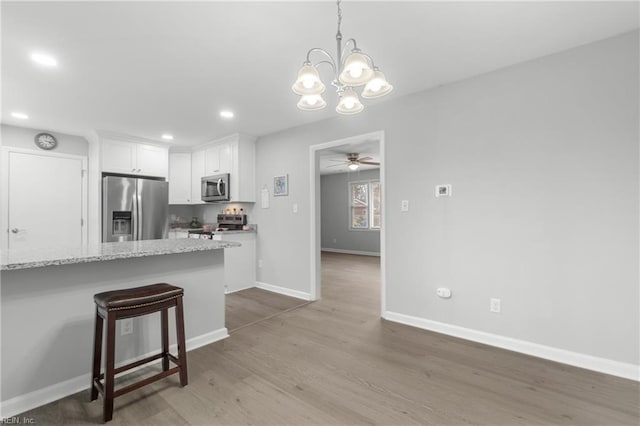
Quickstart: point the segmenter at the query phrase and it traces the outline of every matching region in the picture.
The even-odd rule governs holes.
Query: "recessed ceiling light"
[[[222,110],[224,111],[220,111],[220,116],[223,118],[230,119],[234,117],[234,113],[232,111],[226,110]]]
[[[160,137],[162,137],[162,139],[169,140],[173,140],[173,135],[169,134],[164,134]]]
[[[28,119],[28,115],[23,113],[17,112],[13,112],[12,111],[11,116],[18,119]]]
[[[44,66],[53,67],[57,66],[57,60],[53,57],[52,56],[40,53],[35,53],[31,54],[31,59],[35,62],[39,64]]]

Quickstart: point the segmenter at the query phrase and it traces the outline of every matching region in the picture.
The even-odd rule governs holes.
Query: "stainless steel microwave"
[[[230,188],[229,184],[230,176],[227,172],[227,174],[222,174],[204,177],[201,178],[201,200],[207,202],[226,201],[230,201]]]

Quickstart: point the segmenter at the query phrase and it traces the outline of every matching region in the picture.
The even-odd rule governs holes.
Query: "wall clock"
[[[57,146],[57,142],[56,138],[52,135],[47,133],[40,133],[35,136],[35,142],[38,147],[45,150],[49,150],[53,149]]]

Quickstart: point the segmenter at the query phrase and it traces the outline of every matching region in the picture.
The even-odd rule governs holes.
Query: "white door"
[[[5,152],[6,179],[5,220],[6,243],[9,249],[68,246],[79,246],[86,243],[86,233],[83,221],[86,209],[85,204],[86,158],[78,156],[33,152],[8,148]]]

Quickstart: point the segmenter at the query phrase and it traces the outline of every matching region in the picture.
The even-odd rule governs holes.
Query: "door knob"
[[[15,234],[19,232],[19,229],[18,228],[14,228],[10,230],[12,231],[11,232]]]

